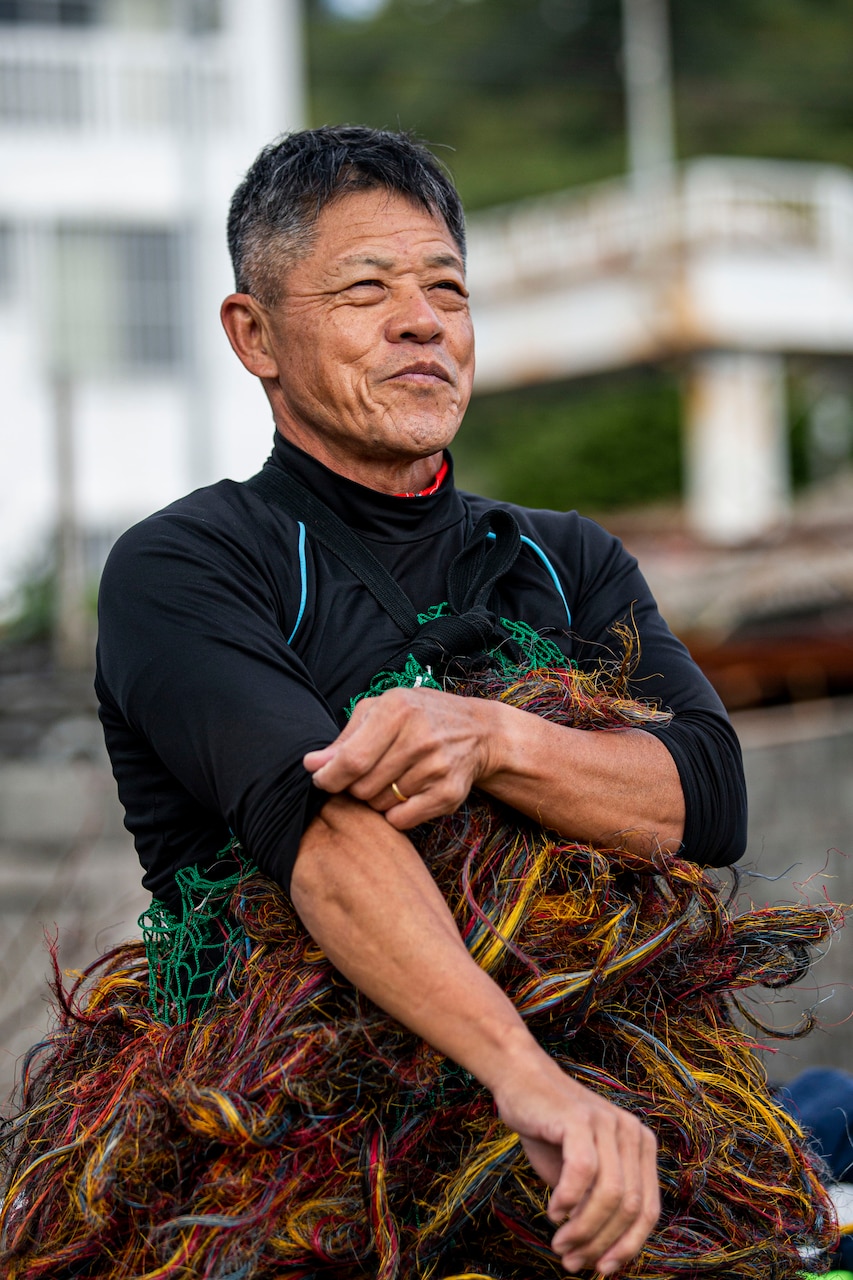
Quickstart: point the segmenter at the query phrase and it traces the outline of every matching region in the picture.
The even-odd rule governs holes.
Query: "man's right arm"
[[[339,795],[326,804],[304,834],[291,881],[292,900],[305,926],[338,969],[381,1008],[474,1075],[493,1094],[502,1120],[518,1134],[533,1168],[553,1189],[548,1212],[558,1229],[551,1244],[568,1271],[594,1267],[608,1275],[636,1256],[658,1218],[659,1199],[654,1136],[637,1118],[605,1101],[564,1073],[532,1038],[510,1000],[468,954],[443,896],[408,838],[365,804]]]

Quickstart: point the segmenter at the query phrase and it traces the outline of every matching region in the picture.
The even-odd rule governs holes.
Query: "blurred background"
[[[218,324],[218,302],[232,288],[223,232],[229,196],[259,147],[285,129],[342,121],[415,129],[451,168],[469,212],[470,278],[479,352],[475,396],[455,453],[461,483],[496,497],[595,514],[639,556],[672,628],[685,639],[732,711],[745,751],[752,812],[739,903],[853,898],[853,179],[853,0],[468,0],[0,0],[0,1095],[8,1091],[16,1058],[45,1026],[45,929],[60,928],[60,964],[72,968],[132,932],[145,900],[100,740],[91,687],[97,581],[108,547],[127,525],[200,484],[258,470],[273,432],[264,395],[233,358]],[[770,1056],[770,1075],[787,1080],[805,1065],[853,1061],[851,945],[843,931],[798,989],[775,994],[766,1016],[790,1029],[814,1006],[824,1028]]]

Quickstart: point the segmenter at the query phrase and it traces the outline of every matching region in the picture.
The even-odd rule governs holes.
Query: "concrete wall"
[[[59,963],[65,972],[85,967],[101,952],[129,936],[138,936],[137,918],[149,900],[139,884],[139,869],[131,839],[121,825],[121,812],[107,767],[88,761],[44,764],[28,761],[4,766],[0,772],[0,1100],[5,1100],[11,1087],[17,1058],[41,1038],[48,1023],[47,997],[50,962],[46,937],[59,935]]]
[[[837,903],[853,904],[853,699],[838,699],[740,714],[734,719],[743,745],[751,814],[747,852],[741,864],[741,894],[746,907],[749,898],[757,904],[822,900],[825,896]],[[758,1002],[772,1005],[771,1022],[778,1027],[795,1026],[801,1013],[813,1007],[821,1026],[803,1040],[773,1042],[777,1051],[766,1055],[768,1071],[773,1078],[786,1081],[807,1065],[831,1065],[853,1070],[853,916],[848,926],[836,934],[824,955],[814,963],[805,982],[784,991],[752,993],[752,1010],[761,1013]]]

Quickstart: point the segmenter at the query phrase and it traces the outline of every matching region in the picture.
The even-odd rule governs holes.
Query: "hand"
[[[560,1225],[551,1242],[567,1271],[593,1269],[610,1276],[637,1255],[661,1213],[656,1158],[656,1140],[652,1132],[633,1115],[609,1103],[568,1076],[549,1059],[540,1071],[527,1072],[512,1091],[494,1091],[502,1120],[518,1133],[533,1169],[553,1188],[547,1215]]]
[[[317,785],[334,794],[345,792],[382,813],[396,830],[407,830],[429,819],[454,811],[466,798],[474,782],[489,769],[490,746],[496,739],[493,723],[504,709],[498,704],[428,689],[395,689],[358,703],[347,726],[329,747],[306,754],[304,763]],[[402,803],[392,790],[392,782],[407,799]]]

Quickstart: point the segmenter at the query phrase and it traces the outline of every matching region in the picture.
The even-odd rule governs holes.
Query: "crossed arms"
[[[543,514],[525,528],[553,548],[561,578],[574,583],[574,629],[591,661],[608,649],[612,620],[632,611],[641,640],[640,663],[631,684],[674,709],[667,731],[571,731],[514,708],[424,690],[395,692],[362,702],[340,736],[325,699],[338,706],[364,685],[369,654],[340,638],[329,647],[327,613],[312,604],[327,598],[334,584],[318,559],[311,568],[318,584],[296,644],[288,644],[280,622],[298,602],[298,581],[282,581],[281,551],[295,533],[283,516],[249,504],[237,486],[201,491],[123,535],[105,568],[100,609],[98,689],[108,746],[149,887],[166,896],[175,858],[221,846],[229,827],[238,833],[260,869],[290,890],[304,922],[340,969],[387,1011],[473,1073],[493,1091],[505,1120],[519,1132],[537,1171],[554,1187],[555,1245],[564,1263],[614,1269],[636,1253],[655,1220],[657,1186],[651,1136],[632,1116],[606,1105],[563,1073],[534,1043],[506,997],[469,958],[443,899],[404,833],[419,822],[457,807],[473,784],[571,838],[607,842],[615,831],[627,843],[677,848],[683,827],[688,856],[713,865],[739,857],[745,835],[743,783],[737,743],[718,700],[662,621],[633,561],[599,528],[569,516]],[[353,598],[347,636],[370,636],[378,656],[400,642],[363,594]],[[323,790],[312,792],[301,758]],[[390,782],[412,799],[397,805]],[[514,616],[524,616],[527,598],[517,598]]]
[[[518,1133],[533,1168],[552,1188],[548,1214],[558,1227],[551,1244],[567,1270],[593,1267],[610,1275],[635,1256],[655,1224],[660,1210],[654,1135],[636,1117],[608,1103],[565,1074],[535,1042],[504,992],[471,960],[440,891],[404,832],[422,822],[455,810],[474,785],[572,839],[602,842],[618,834],[627,847],[677,849],[684,826],[684,801],[677,771],[666,746],[643,730],[583,731],[565,728],[499,703],[419,689],[395,690],[359,703],[349,724],[331,745],[304,758],[317,784],[333,795],[304,834],[291,883],[292,900],[306,927],[339,970],[388,1013],[465,1068],[492,1092],[503,1121]],[[400,804],[390,787],[393,781],[409,799]]]

